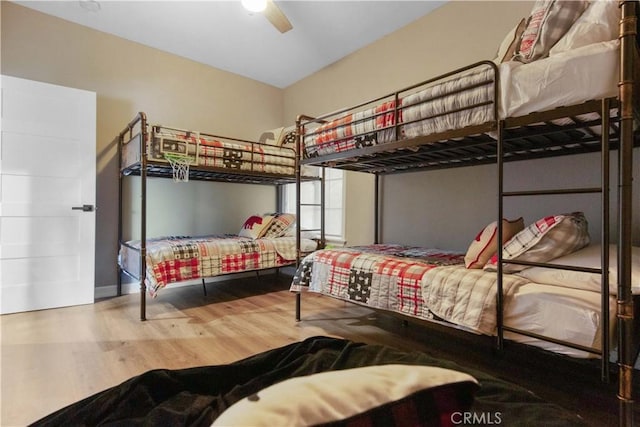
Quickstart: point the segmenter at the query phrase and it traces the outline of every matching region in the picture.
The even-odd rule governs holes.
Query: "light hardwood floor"
[[[90,305],[1,316],[1,426],[24,426],[62,407],[152,369],[161,368],[175,369],[205,365],[224,364],[316,335],[334,336],[358,341],[387,345],[406,350],[418,350],[440,355],[443,341],[449,352],[444,357],[507,375],[516,375],[504,368],[510,361],[491,356],[490,344],[470,347],[469,342],[445,336],[436,344],[433,332],[417,326],[404,327],[398,319],[377,315],[369,309],[313,294],[303,296],[303,322],[296,322],[294,318],[295,297],[288,291],[289,277],[263,276],[258,284],[255,279],[240,279],[208,285],[208,296],[197,286],[163,289],[157,299],[148,301],[146,322],[139,321],[139,296],[134,294],[99,301]],[[594,391],[598,404],[576,402],[576,411],[582,411],[599,425],[616,425],[615,413],[609,413],[615,405],[615,388],[598,386],[595,380]],[[543,378],[530,384],[537,392],[568,405],[577,399]],[[523,376],[513,381],[521,383],[533,374],[517,367],[513,370]]]

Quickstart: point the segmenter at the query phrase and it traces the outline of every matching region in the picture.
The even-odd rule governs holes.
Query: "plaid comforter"
[[[464,254],[433,249],[428,249],[398,245],[372,245],[366,246],[317,251],[304,258],[293,279],[291,291],[313,291],[368,306],[400,313],[419,318],[443,320],[489,336],[496,333],[496,309],[497,273],[475,269],[466,269],[464,265]],[[506,299],[521,285],[529,282],[525,279],[512,275],[503,275],[503,288]]]
[[[272,268],[291,264],[296,258],[296,243],[294,237],[286,237],[266,239],[252,239],[235,235],[217,235],[201,237],[190,237],[182,236],[147,239],[146,272],[146,283],[149,294],[155,297],[160,289],[171,283],[240,272]],[[121,250],[120,265],[135,267],[137,250]],[[139,241],[130,241],[129,245],[139,249]]]
[[[304,258],[294,277],[291,291],[310,290],[373,307],[402,313],[417,317],[432,318],[424,302],[421,283],[426,272],[435,267],[439,266],[464,263],[464,254],[438,250],[399,245],[370,245],[317,251]]]

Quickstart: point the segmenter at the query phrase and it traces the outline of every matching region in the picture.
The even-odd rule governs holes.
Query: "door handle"
[[[94,205],[85,204],[82,206],[75,206],[70,209],[75,210],[81,210],[84,212],[93,212],[94,210]]]

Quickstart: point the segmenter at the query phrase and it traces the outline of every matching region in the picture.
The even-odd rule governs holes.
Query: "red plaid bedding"
[[[406,314],[418,317],[433,318],[424,302],[421,286],[424,275],[434,267],[455,264],[463,264],[465,254],[434,249],[428,249],[399,245],[370,245],[317,251],[304,258],[294,277],[291,291],[309,290],[374,307]]]
[[[167,237],[147,239],[146,274],[146,284],[150,295],[155,297],[160,289],[171,283],[203,278],[239,272],[272,268],[291,264],[296,258],[296,245],[295,238],[289,237],[266,239],[253,239],[231,235],[218,235],[201,237]],[[127,271],[136,272],[137,251],[122,247],[120,261]],[[127,242],[135,248],[139,248],[139,241]]]
[[[497,273],[477,269],[467,269],[464,265],[464,254],[453,252],[392,244],[388,245],[375,245],[316,251],[303,259],[293,279],[291,291],[313,291],[376,308],[396,312],[423,319],[439,319],[488,336],[496,333],[496,317]],[[514,275],[503,275],[503,294],[507,300],[528,280]]]

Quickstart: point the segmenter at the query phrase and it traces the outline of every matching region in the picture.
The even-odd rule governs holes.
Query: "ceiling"
[[[244,10],[239,0],[215,1],[126,1],[100,0],[32,1],[13,1],[26,7],[126,39],[281,88],[286,87],[423,16],[445,3],[445,1],[417,0],[409,1],[348,1],[326,0],[322,1],[286,0],[275,2],[293,25],[292,30],[283,34],[276,30],[261,13],[252,14]]]

